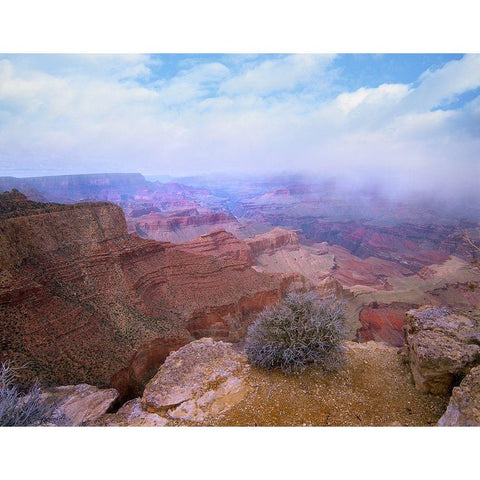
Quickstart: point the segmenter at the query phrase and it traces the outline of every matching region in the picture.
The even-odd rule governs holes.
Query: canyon
[[[128,234],[123,213],[119,207],[109,203],[86,203],[67,205],[28,202],[21,193],[2,194],[1,202],[3,211],[0,227],[0,299],[1,351],[3,356],[21,365],[29,364],[25,372],[47,384],[88,382],[103,385],[112,383],[126,395],[130,390],[141,387],[150,372],[157,367],[171,350],[201,336],[237,340],[245,333],[248,317],[279,300],[296,278],[290,275],[257,273],[241,255],[209,255],[193,244],[178,245],[142,239]]]
[[[96,174],[22,179],[0,177],[0,204],[0,359],[28,366],[22,373],[22,382],[37,380],[46,386],[89,384],[118,391],[111,404],[117,407],[130,399],[139,398],[164,361],[177,350],[197,339],[233,342],[240,350],[248,327],[257,313],[292,291],[315,291],[321,296],[334,294],[346,303],[352,355],[365,355],[356,345],[366,344],[371,351],[375,343],[393,349],[405,346],[406,312],[422,306],[474,309],[480,307],[480,273],[465,237],[466,232],[475,244],[479,239],[478,212],[472,204],[460,214],[457,207],[445,208],[425,199],[408,203],[387,199],[377,192],[347,192],[333,182],[289,184],[283,178],[246,183],[239,180],[221,181],[194,178],[167,182],[151,181],[139,174]],[[133,416],[141,423],[141,408],[137,402],[125,409],[124,416]]]

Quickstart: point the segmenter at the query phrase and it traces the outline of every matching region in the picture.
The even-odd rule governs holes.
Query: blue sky
[[[216,172],[239,173],[273,173],[292,171],[391,177],[401,182],[421,185],[428,175],[432,184],[469,185],[474,188],[473,178],[479,173],[480,77],[480,55],[400,54],[336,55],[228,55],[224,54],[200,55],[41,55],[0,55],[0,175],[28,176],[115,171],[177,176]]]

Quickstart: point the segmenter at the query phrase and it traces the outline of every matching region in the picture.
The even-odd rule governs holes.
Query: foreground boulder
[[[154,413],[150,413],[143,409],[139,397],[124,404],[115,414],[111,413],[108,413],[96,420],[91,422],[90,424],[96,426],[166,426],[169,420]]]
[[[149,412],[161,414],[167,414],[170,418],[195,422],[202,421],[209,417],[215,417],[227,411],[242,400],[250,389],[246,381],[249,367],[245,356],[235,351],[231,344],[220,342],[215,342],[210,338],[205,338],[186,345],[170,355],[152,380],[147,384],[142,399],[143,408]]]
[[[408,347],[410,366],[416,386],[422,392],[440,394],[450,392],[454,384],[466,375],[472,367],[480,363],[480,312],[455,312],[446,308],[425,306],[415,310],[408,311],[404,329],[406,343]]]
[[[60,419],[61,424],[67,426],[82,426],[95,421],[107,412],[119,395],[115,389],[100,389],[94,386],[83,384],[78,385],[73,385],[49,388],[41,396],[42,400],[48,405],[55,407],[57,415]]]
[[[439,420],[438,425],[443,426],[480,426],[480,365],[473,368],[469,374],[464,378],[459,386],[453,389],[451,398],[445,414]]]

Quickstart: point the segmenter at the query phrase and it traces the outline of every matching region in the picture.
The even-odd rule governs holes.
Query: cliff
[[[5,213],[0,222],[0,343],[2,355],[20,365],[28,363],[27,376],[37,378],[48,384],[88,383],[107,384],[114,375],[114,384],[125,394],[129,389],[137,391],[169,353],[192,339],[208,335],[218,339],[237,340],[244,334],[250,315],[279,300],[292,281],[289,276],[260,274],[249,267],[246,261],[228,256],[213,256],[201,251],[205,244],[200,238],[200,248],[192,244],[183,248],[172,244],[146,240],[128,235],[122,209],[109,203],[89,203],[73,205],[34,204],[18,194],[3,195],[2,203]],[[218,242],[218,250],[229,249]]]
[[[256,256],[263,253],[270,253],[280,248],[285,247],[298,248],[299,246],[298,238],[295,232],[289,231],[278,227],[264,234],[258,235],[251,239],[246,240],[247,243],[251,250],[253,255]]]
[[[217,257],[228,257],[238,261],[247,267],[253,265],[253,258],[251,250],[248,243],[239,240],[232,234],[223,229],[219,229],[203,235],[193,241],[178,245],[178,248],[195,254],[210,255]]]
[[[191,208],[180,211],[168,212],[161,212],[150,211],[148,214],[136,217],[128,217],[128,228],[130,232],[134,232],[142,238],[147,238],[159,241],[167,241],[177,243],[181,243],[191,241],[202,235],[206,234],[214,230],[225,229],[232,231],[237,231],[240,227],[235,217],[223,212],[202,212],[195,208]]]

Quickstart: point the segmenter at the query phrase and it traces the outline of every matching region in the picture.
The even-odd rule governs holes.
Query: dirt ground
[[[435,425],[445,410],[449,400],[449,396],[424,394],[416,390],[404,355],[398,353],[398,349],[375,342],[359,343],[347,342],[347,360],[345,365],[339,372],[327,374],[317,369],[311,368],[300,374],[288,376],[279,371],[268,371],[252,368],[247,381],[252,388],[246,398],[227,412],[221,417],[202,424],[216,426],[422,426]]]

